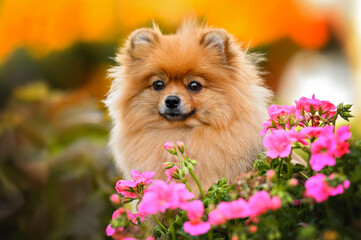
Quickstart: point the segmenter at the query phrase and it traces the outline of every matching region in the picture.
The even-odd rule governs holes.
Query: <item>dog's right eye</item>
[[[165,83],[163,81],[157,80],[159,81],[155,81],[153,84],[153,89],[157,91],[159,91],[165,88]]]

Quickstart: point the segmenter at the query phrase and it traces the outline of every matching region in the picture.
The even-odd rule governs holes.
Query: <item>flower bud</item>
[[[173,167],[174,165],[175,164],[171,162],[167,162],[163,164],[163,167],[167,169],[169,169]]]
[[[177,141],[177,144],[178,148],[181,153],[184,153],[184,143],[181,141]]]
[[[298,185],[298,183],[299,183],[297,179],[293,178],[291,178],[290,180],[289,178],[288,184],[293,187]]]
[[[114,204],[119,205],[120,201],[120,198],[118,194],[112,194],[110,197],[110,199]]]
[[[178,154],[177,153],[175,147],[172,142],[167,141],[167,142],[164,143],[164,148],[170,153],[174,155]]]
[[[249,227],[249,231],[252,233],[256,232],[257,230],[257,226],[255,225],[253,225]]]
[[[276,173],[275,172],[273,169],[271,169],[266,172],[266,176],[268,180],[272,181],[272,180]]]
[[[197,161],[192,159],[189,160],[192,165],[195,166],[197,165]]]

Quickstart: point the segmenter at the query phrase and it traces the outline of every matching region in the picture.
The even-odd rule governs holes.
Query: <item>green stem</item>
[[[189,191],[192,192],[192,191],[190,187],[186,178],[181,181],[186,185],[186,186]]]
[[[299,173],[307,180],[308,179],[310,178],[305,174],[302,172]]]
[[[208,240],[213,240],[213,234],[212,229],[210,229],[207,234]]]
[[[159,220],[156,216],[157,215],[153,215],[153,217],[158,224],[163,230],[167,231],[167,229]]]
[[[171,230],[172,240],[176,240],[175,231],[172,218],[169,217],[168,220],[169,225]]]
[[[190,175],[192,176],[196,183],[199,189],[203,199],[207,198],[206,197],[202,188],[198,180],[193,171],[194,170],[189,170]]]
[[[281,172],[284,159],[282,157],[281,160],[278,171],[278,180],[280,177]]]

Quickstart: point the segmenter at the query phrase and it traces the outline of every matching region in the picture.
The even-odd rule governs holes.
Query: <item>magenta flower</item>
[[[227,221],[227,217],[222,211],[218,209],[218,206],[217,209],[212,210],[208,215],[208,222],[215,226],[218,225],[225,223]]]
[[[320,105],[319,108],[322,109],[323,114],[322,115],[323,118],[329,117],[328,118],[332,117],[337,113],[337,109],[335,105],[328,101],[320,101]]]
[[[152,184],[147,190],[144,195],[138,207],[139,213],[146,215],[150,214],[154,214],[159,211],[164,213],[166,209],[175,209],[180,207],[187,202],[187,200],[194,198],[194,194],[188,191],[185,184],[178,184],[171,182],[168,186],[164,181],[160,180],[154,180]]]
[[[106,232],[107,236],[111,236],[115,233],[115,229],[110,226],[112,225],[109,224],[106,229]]]
[[[221,202],[217,207],[217,208],[211,211],[208,216],[208,222],[209,222],[213,225],[217,225],[222,224],[228,220],[248,217],[250,213],[249,207],[247,201],[241,198],[238,199],[238,200],[230,202]]]
[[[300,133],[307,137],[311,139],[312,138],[318,138],[321,134],[323,132],[323,128],[321,127],[310,127],[308,126],[301,129]]]
[[[113,220],[119,217],[119,215],[120,217],[123,212],[124,214],[124,209],[122,208],[121,208],[117,209],[117,210],[113,212],[112,217]]]
[[[332,196],[338,195],[343,193],[344,191],[343,185],[341,184],[340,184],[335,188],[333,187],[329,187],[329,195]]]
[[[184,223],[183,227],[185,232],[186,232],[193,236],[200,235],[207,233],[210,229],[211,228],[211,224],[208,222],[201,222],[203,221],[196,222],[188,221]]]
[[[263,142],[264,146],[268,149],[266,155],[273,159],[279,157],[287,157],[291,152],[291,140],[289,136],[288,131],[284,130],[274,130],[269,134],[264,137]]]
[[[336,162],[335,158],[327,154],[321,153],[315,153],[313,154],[312,154],[309,162],[313,170],[318,171],[322,170],[325,166],[333,166],[337,163]]]
[[[118,194],[113,194],[110,196],[110,200],[115,204],[118,205],[120,202],[120,198]]]
[[[271,199],[270,209],[275,210],[276,210],[281,207],[282,203],[280,198],[277,196],[273,196]]]
[[[175,165],[171,168],[166,170],[165,173],[167,176],[168,177],[166,183],[167,181],[167,183],[171,181],[175,173],[176,174],[180,168],[180,165]]]
[[[133,214],[129,211],[131,210],[126,209],[128,210],[126,210],[128,219],[134,224],[138,224],[137,218],[139,217],[140,222],[143,222],[146,216],[146,215],[139,213],[135,213]]]
[[[209,231],[211,225],[209,222],[205,222],[201,221],[202,216],[203,218],[204,208],[203,203],[199,200],[194,200],[194,201],[183,204],[182,208],[187,211],[188,219],[189,217],[190,221],[185,222],[183,226],[185,232],[189,233],[189,234],[194,236],[203,234]]]
[[[250,216],[257,216],[265,212],[270,209],[272,202],[271,204],[271,199],[269,193],[265,191],[259,191],[249,198],[248,203],[249,209],[251,212],[250,211]]]
[[[295,101],[297,110],[301,111],[300,112],[304,111],[310,114],[312,107],[314,111],[317,111],[319,108],[321,103],[320,102],[318,99],[315,99],[315,95],[313,94],[311,99],[304,97],[300,98],[299,101]]]
[[[279,117],[289,115],[295,115],[297,114],[297,110],[295,106],[281,105],[276,105],[272,104],[268,109],[269,117],[270,115],[271,120],[277,121]]]
[[[329,194],[328,186],[326,182],[325,183],[326,177],[324,174],[315,174],[317,175],[311,177],[306,181],[305,186],[306,190],[305,192],[305,196],[308,197],[312,198],[316,200],[316,202],[322,202],[326,200],[328,198]]]
[[[200,221],[203,216],[204,211],[204,207],[202,201],[198,200],[193,200],[195,201],[188,202],[184,204],[183,204],[182,208],[186,211],[187,211],[188,218],[192,221]]]
[[[307,138],[303,133],[299,132],[296,131],[294,127],[289,131],[288,132],[289,138],[290,138],[292,142],[299,142],[303,145],[308,145],[308,143],[305,139]]]
[[[345,189],[349,188],[350,184],[350,181],[349,180],[345,180],[343,184],[343,186]]]
[[[350,126],[342,126],[338,129],[337,130],[335,135],[336,143],[335,156],[337,157],[341,157],[345,154],[350,152],[349,147],[349,143],[345,141],[348,140],[350,137],[351,139]]]
[[[142,184],[146,185],[150,183],[155,174],[155,172],[150,171],[146,171],[142,173],[139,172],[133,169],[131,172],[131,175],[135,183],[138,185],[138,184]]]
[[[117,192],[121,194],[125,197],[133,198],[137,198],[137,195],[134,193],[130,192],[133,187],[137,186],[137,184],[135,182],[127,180],[119,180],[116,184],[115,188],[117,191]]]

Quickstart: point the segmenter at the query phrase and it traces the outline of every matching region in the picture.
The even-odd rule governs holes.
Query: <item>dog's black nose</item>
[[[181,101],[181,100],[178,96],[170,95],[172,96],[168,96],[165,100],[166,107],[172,109],[177,108]]]

